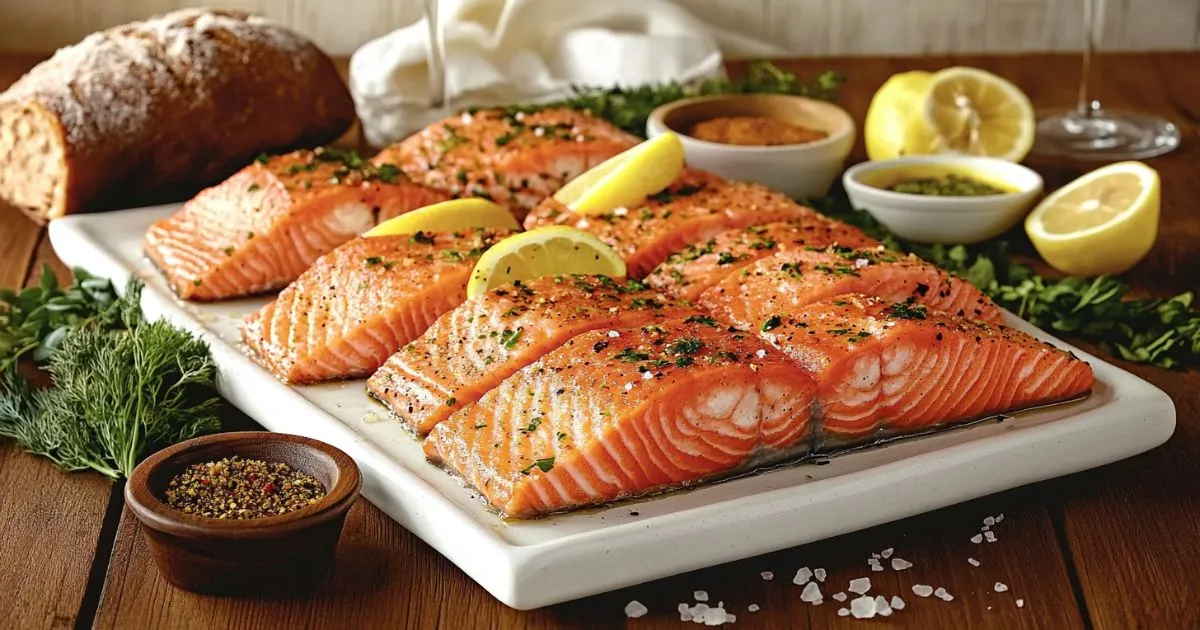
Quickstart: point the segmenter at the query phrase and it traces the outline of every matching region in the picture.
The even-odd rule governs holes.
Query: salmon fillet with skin
[[[436,427],[424,443],[425,454],[434,462],[441,463],[481,493],[491,506],[510,518],[525,518],[690,485],[794,452],[808,452],[810,408],[816,385],[791,361],[748,334],[736,334],[702,324],[673,321],[650,327],[620,329],[615,337],[603,330],[583,333],[505,380],[501,385]]]
[[[910,298],[933,309],[987,322],[998,323],[1004,321],[1000,309],[973,285],[911,255],[904,255],[880,248],[869,250],[832,249],[826,250],[780,252],[746,266],[740,271],[725,278],[702,293],[697,303],[719,317],[747,330],[757,330],[770,316],[794,312],[809,304],[841,294],[860,293],[901,301]]]
[[[378,219],[386,219],[447,198],[445,194],[412,183],[395,167],[366,168],[355,156],[334,150],[305,150],[257,160],[220,184],[202,191],[171,216],[153,223],[144,238],[143,250],[166,277],[176,294],[185,300],[214,301],[257,294],[279,289],[299,277],[316,259],[374,226]]]
[[[581,111],[563,107],[525,113],[511,109],[487,109],[446,118],[382,151],[374,160],[398,164],[414,181],[459,197],[476,196],[488,198],[509,208],[520,221],[534,206],[558,191],[564,184],[607,159],[635,146],[640,139],[599,118]]]
[[[694,309],[681,308],[638,282],[621,283],[605,276],[572,276],[536,279],[495,289],[443,315],[422,337],[397,352],[368,380],[368,390],[419,435],[425,435],[457,410],[477,400],[509,376],[575,336],[586,331],[648,325],[674,317],[691,316],[717,327],[715,320]]]
[[[320,259],[278,295],[275,300],[248,316],[242,325],[243,339],[260,363],[285,382],[300,384],[367,376],[377,370],[390,355],[420,335],[441,315],[465,301],[465,288],[476,259],[488,247],[508,234],[504,231],[487,230],[396,236],[361,237],[345,244]]]
[[[837,297],[768,319],[759,334],[798,362],[818,384],[815,415],[827,440],[856,440],[878,431],[912,432],[1084,396],[1095,384],[1092,368],[1072,354],[1014,329],[940,313],[915,303],[895,302],[859,294]]]
[[[692,243],[702,243],[729,229],[793,219],[822,218],[813,210],[799,205],[783,194],[749,182],[728,181],[708,172],[686,168],[684,173],[667,189],[648,198],[644,204],[595,216],[581,216],[571,212],[561,203],[549,198],[530,213],[524,224],[527,229],[548,225],[566,225],[589,231],[614,248],[626,261],[629,275],[638,278],[644,277],[671,254]]]
[[[790,251],[814,247],[823,248],[833,245],[856,248],[871,248],[880,244],[857,228],[835,220],[807,216],[793,221],[772,223],[730,230],[721,233],[705,242],[692,244],[672,254],[645,279],[647,283],[669,295],[685,300],[695,301],[702,292],[743,267],[779,251]]]

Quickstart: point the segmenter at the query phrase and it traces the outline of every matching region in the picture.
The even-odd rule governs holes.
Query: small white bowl
[[[647,122],[647,136],[654,137],[671,130],[680,136],[689,166],[712,172],[727,179],[756,182],[800,200],[825,196],[843,168],[855,141],[856,129],[854,121],[846,111],[831,103],[792,95],[758,94],[736,94],[698,97],[677,101],[661,106],[652,112]],[[702,140],[687,135],[695,123],[722,116],[765,116],[826,132],[826,137],[809,143],[766,146],[733,145]]]
[[[1000,235],[1014,226],[1028,213],[1043,189],[1042,177],[1027,167],[1001,159],[944,154],[940,155],[903,157],[891,160],[864,162],[851,167],[843,174],[843,184],[853,207],[869,212],[881,223],[900,237],[921,243],[972,244]],[[972,178],[1012,192],[1002,194],[978,196],[936,196],[895,192],[887,189],[905,179],[945,176],[950,173]]]

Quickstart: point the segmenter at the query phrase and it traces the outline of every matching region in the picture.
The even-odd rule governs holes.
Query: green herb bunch
[[[1168,299],[1131,298],[1129,286],[1111,277],[1103,276],[1092,279],[1073,277],[1054,279],[1038,275],[1033,268],[1017,261],[1009,254],[1010,244],[1002,238],[971,246],[924,245],[899,239],[867,213],[853,208],[843,195],[835,195],[813,205],[826,215],[855,225],[892,248],[914,254],[971,282],[1001,305],[1034,325],[1098,344],[1104,351],[1129,361],[1171,368],[1194,366],[1200,358],[1200,315],[1192,307],[1194,296],[1189,291]]]
[[[34,391],[15,368],[16,353],[0,375],[0,436],[10,438],[28,451],[46,457],[66,470],[92,469],[114,479],[128,476],[143,457],[170,444],[218,430],[220,400],[215,387],[216,369],[206,345],[188,333],[162,321],[146,323],[140,312],[141,281],[131,279],[121,297],[117,297],[107,280],[100,281],[76,269],[75,284],[64,291],[52,286],[53,273],[45,274],[36,295],[20,304],[19,319],[11,316],[17,309],[10,309],[8,322],[29,321],[53,302],[72,295],[73,319],[53,318],[35,332],[26,332],[24,347],[45,348],[51,387]]]
[[[689,83],[674,82],[633,87],[607,87],[573,86],[574,95],[563,100],[544,104],[511,106],[505,110],[512,115],[519,112],[530,113],[552,107],[567,107],[587,110],[632,134],[644,136],[647,120],[653,110],[664,104],[686,98],[712,94],[757,93],[791,94],[832,101],[836,99],[837,89],[843,81],[843,76],[828,70],[812,82],[805,82],[767,61],[757,61],[750,64],[744,78],[712,77]]]

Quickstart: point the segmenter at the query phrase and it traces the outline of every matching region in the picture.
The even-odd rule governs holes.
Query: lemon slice
[[[618,277],[626,276],[626,263],[612,248],[590,233],[566,226],[548,226],[513,235],[495,244],[482,255],[473,270],[467,289],[467,298],[473,298],[495,287],[516,281],[563,274],[596,274]]]
[[[641,202],[647,197],[668,187],[682,172],[685,162],[684,148],[676,133],[666,132],[621,153],[588,170],[566,184],[554,195],[554,199],[575,213],[583,215],[596,215],[609,212],[616,208],[632,206]]]
[[[1131,161],[1113,164],[1085,174],[1044,199],[1027,217],[1025,223],[1026,232],[1041,256],[1054,268],[1071,275],[1090,276],[1121,273],[1131,268],[1147,255],[1156,240],[1161,206],[1161,191],[1159,175],[1155,170],[1141,162]]]
[[[913,71],[893,75],[876,93],[871,102],[864,124],[864,139],[870,160],[885,160],[907,155],[924,155],[942,153],[958,153],[992,157],[1019,162],[1028,154],[1033,144],[1036,122],[1031,104],[1022,91],[1009,81],[986,71],[965,67],[952,67],[936,72]]]
[[[933,75],[928,85],[923,111],[928,129],[932,131],[930,138],[932,152],[950,152],[999,158],[1014,162],[1020,162],[1031,150],[1034,140],[1036,123],[1033,108],[1027,96],[1014,84],[994,74],[974,68],[955,67],[942,70]]]
[[[447,232],[477,228],[488,228],[517,230],[521,227],[511,213],[504,207],[482,198],[463,198],[437,203],[414,210],[388,220],[381,223],[365,233],[367,237],[414,234],[421,231],[428,232]]]

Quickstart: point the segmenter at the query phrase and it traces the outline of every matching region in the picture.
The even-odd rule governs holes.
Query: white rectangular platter
[[[1164,392],[1009,315],[1012,325],[1076,353],[1094,367],[1097,381],[1094,393],[1084,401],[1022,413],[1001,422],[985,422],[922,437],[903,440],[835,457],[826,465],[801,464],[633,502],[527,522],[503,522],[444,472],[425,461],[418,442],[365,393],[364,381],[305,387],[285,386],[247,357],[240,345],[239,325],[242,317],[267,301],[263,298],[204,305],[180,302],[141,254],[141,238],[151,222],[178,209],[176,205],[70,217],[52,222],[49,233],[56,253],[67,264],[113,278],[118,287],[132,274],[147,282],[142,304],[149,318],[162,317],[205,338],[219,367],[220,393],[269,430],[310,436],[340,447],[357,461],[364,475],[363,495],[387,514],[443,554],[498,599],[515,609],[535,608],[804,543],[880,524],[995,492],[1109,463],[1154,448],[1167,440],[1175,428],[1175,406]]]

